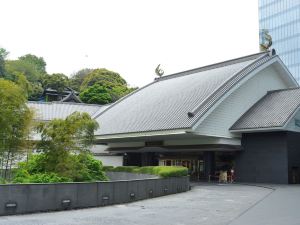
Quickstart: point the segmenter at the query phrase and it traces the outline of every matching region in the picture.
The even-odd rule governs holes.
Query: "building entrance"
[[[164,166],[183,166],[188,168],[189,173],[191,180],[198,180],[204,177],[204,162],[203,160],[195,159],[162,159],[159,161],[159,165]]]
[[[235,152],[202,152],[202,153],[195,155],[165,155],[159,158],[159,165],[164,166],[183,166],[188,168],[189,173],[191,180],[206,180],[204,181],[211,180],[219,180],[220,172],[228,172],[228,179],[232,179],[231,172],[234,168],[234,162]]]

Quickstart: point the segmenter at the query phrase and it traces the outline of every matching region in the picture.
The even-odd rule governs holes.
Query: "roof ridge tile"
[[[257,53],[241,57],[228,60],[211,64],[196,68],[180,72],[163,76],[159,78],[156,78],[155,81],[161,81],[174,78],[192,74],[199,72],[206,71],[212,69],[214,69],[224,67],[230,65],[247,61],[257,58],[258,56],[267,54],[269,52],[260,52],[258,53]]]

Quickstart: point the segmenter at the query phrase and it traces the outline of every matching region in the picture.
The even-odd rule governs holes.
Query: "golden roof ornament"
[[[158,65],[155,70],[156,75],[160,77],[162,77],[164,73],[164,71],[160,68],[161,64],[158,64]]]
[[[268,51],[272,45],[272,38],[267,29],[263,29],[261,34],[262,36],[262,40],[260,44],[260,50],[263,51]]]

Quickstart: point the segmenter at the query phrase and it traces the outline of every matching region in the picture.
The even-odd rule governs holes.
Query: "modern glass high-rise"
[[[263,30],[267,30],[272,37],[272,46],[288,68],[295,78],[300,84],[300,0],[259,0],[259,17],[260,39],[260,44],[263,40]]]

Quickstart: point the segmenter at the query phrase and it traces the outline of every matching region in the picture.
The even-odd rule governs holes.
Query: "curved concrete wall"
[[[64,210],[80,208],[103,206],[108,205],[132,202],[134,201],[182,192],[189,190],[189,177],[175,177],[166,179],[158,178],[153,178],[138,180],[136,180],[100,182],[86,183],[70,183],[48,184],[18,184],[0,185],[0,215],[20,214],[47,211]]]

